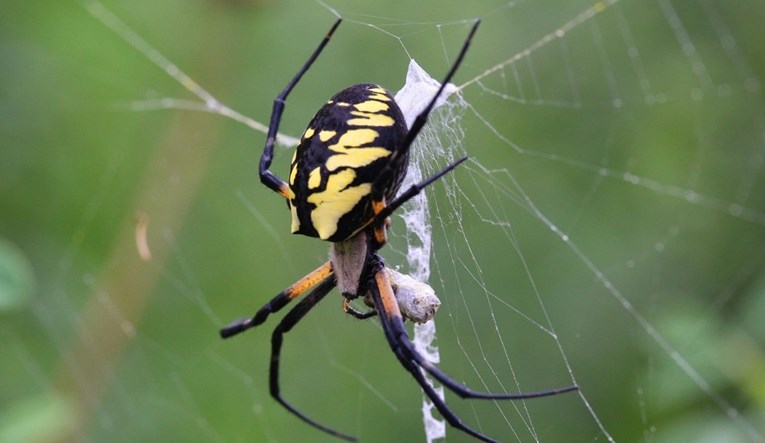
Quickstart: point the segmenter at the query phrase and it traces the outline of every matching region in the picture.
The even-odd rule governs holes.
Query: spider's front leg
[[[372,188],[372,206],[374,217],[372,221],[372,227],[374,234],[371,248],[375,251],[380,249],[387,241],[387,230],[391,223],[389,218],[396,209],[422,191],[428,186],[448,173],[467,160],[468,157],[463,157],[451,163],[435,174],[418,183],[414,184],[400,194],[388,204],[385,199],[384,192],[386,188],[384,178],[386,171],[383,172],[378,180],[373,183]]]
[[[407,167],[410,147],[424,126],[437,101],[452,78],[467,52],[473,37],[481,21],[476,20],[467,37],[460,52],[450,68],[436,93],[421,112],[417,116],[408,131],[401,145],[391,157],[389,162],[372,185],[372,206],[375,217],[372,225],[374,229],[374,238],[376,242],[376,250],[383,246],[387,239],[384,227],[385,221],[399,206],[419,193],[427,186],[463,162],[467,157],[457,160],[433,176],[419,183],[412,186],[389,204],[385,200],[385,194],[391,182],[395,182],[402,179]]]

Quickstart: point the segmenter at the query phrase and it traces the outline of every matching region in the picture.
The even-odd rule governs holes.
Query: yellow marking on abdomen
[[[386,127],[394,125],[394,119],[388,115],[371,113],[356,111],[351,111],[351,115],[358,117],[347,120],[347,124],[353,126],[365,126]]]
[[[319,132],[319,139],[323,142],[325,142],[331,139],[336,133],[336,131],[328,130],[323,130]]]
[[[309,173],[308,184],[308,189],[314,189],[319,187],[321,183],[321,167],[317,167]]]
[[[328,146],[329,149],[338,152],[343,152],[350,147],[358,147],[373,142],[379,134],[376,130],[368,128],[361,129],[351,129],[342,134],[336,144]]]
[[[388,102],[391,100],[389,95],[387,91],[383,88],[378,86],[379,87],[370,88],[367,90],[371,93],[369,96],[370,99],[384,102]]]
[[[294,205],[292,201],[290,201],[290,208],[292,220],[291,221],[291,232],[294,233],[298,232],[300,229],[300,222],[297,214],[297,210],[295,205]]]
[[[329,158],[325,164],[328,171],[334,171],[341,167],[347,167],[354,168],[364,166],[370,164],[380,158],[390,155],[390,150],[380,147],[361,147],[364,145],[373,142],[379,135],[377,131],[369,128],[363,129],[351,129],[341,135],[337,143],[329,146],[328,148],[337,153]]]
[[[334,171],[342,167],[356,168],[368,165],[379,159],[390,155],[392,152],[384,148],[376,147],[367,147],[363,148],[352,148],[346,149],[344,153],[339,153],[330,157],[326,163],[327,171]]]
[[[289,180],[290,185],[294,187],[296,175],[298,170],[297,163],[294,163],[290,171]]]
[[[389,109],[389,104],[376,100],[367,100],[367,101],[359,103],[353,106],[359,111],[374,113],[380,112]]]
[[[355,171],[351,169],[345,169],[328,177],[325,191],[313,193],[307,198],[308,202],[313,204],[317,207],[311,211],[312,224],[321,239],[326,240],[337,232],[337,225],[340,218],[351,211],[361,200],[371,192],[371,183],[365,183],[351,187],[347,187],[356,177]]]
[[[387,91],[381,87],[374,87],[367,90],[372,93],[369,97],[370,99],[382,101],[386,102],[391,101]]]

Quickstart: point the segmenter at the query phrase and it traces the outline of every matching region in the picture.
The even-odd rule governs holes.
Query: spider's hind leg
[[[353,436],[340,432],[321,424],[305,415],[285,400],[280,394],[279,371],[280,355],[283,339],[283,335],[290,331],[301,319],[335,287],[336,283],[334,276],[330,276],[323,281],[294,307],[286,315],[276,327],[272,336],[272,349],[269,373],[270,394],[286,409],[307,423],[333,436],[350,441],[356,440]]]
[[[309,289],[332,274],[332,267],[330,262],[326,262],[321,266],[296,282],[277,295],[257,311],[254,316],[235,320],[220,330],[221,337],[225,339],[231,337],[263,323],[269,315],[278,311]]]

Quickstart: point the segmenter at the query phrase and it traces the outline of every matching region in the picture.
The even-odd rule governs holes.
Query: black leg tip
[[[560,393],[565,393],[575,391],[579,391],[579,386],[577,385],[574,385],[561,389]]]
[[[225,339],[231,337],[240,333],[246,330],[250,327],[251,323],[251,318],[242,318],[234,321],[220,330],[220,334],[221,338]]]

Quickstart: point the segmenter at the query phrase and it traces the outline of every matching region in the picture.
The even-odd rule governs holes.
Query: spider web
[[[346,20],[331,43],[288,100],[280,142],[290,147],[320,102],[349,84],[366,80],[400,89],[409,59],[415,59],[437,80],[448,68],[475,16],[484,21],[455,80],[460,92],[434,114],[413,150],[418,173],[426,177],[463,154],[471,160],[432,186],[423,199],[395,217],[385,254],[389,265],[429,281],[443,302],[436,319],[439,366],[455,379],[480,390],[517,392],[579,384],[581,392],[521,402],[469,401],[446,393],[447,403],[471,426],[501,441],[764,441],[763,266],[765,262],[765,118],[762,94],[762,2],[638,0],[384,5],[339,1],[259,6],[245,2],[85,3],[56,5],[44,14],[20,1],[6,15],[1,49],[11,68],[2,75],[5,150],[0,167],[2,292],[0,441],[78,440],[109,441],[323,441],[324,435],[296,421],[270,399],[267,385],[268,335],[282,315],[234,340],[220,341],[215,331],[234,317],[250,314],[269,298],[326,259],[326,244],[289,236],[283,202],[257,184],[256,162],[272,100],[338,15]],[[390,354],[377,322],[346,319],[331,296],[285,337],[281,388],[286,398],[311,417],[366,441],[419,441],[423,435],[419,391]],[[274,171],[285,171],[291,151],[278,149]],[[446,426],[448,441],[468,438]]]

